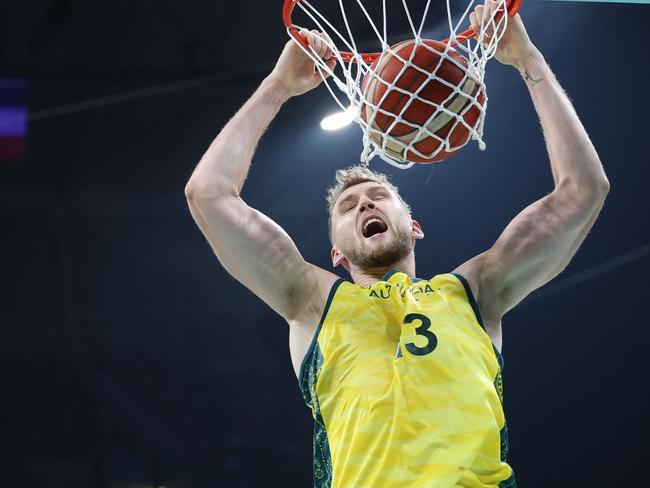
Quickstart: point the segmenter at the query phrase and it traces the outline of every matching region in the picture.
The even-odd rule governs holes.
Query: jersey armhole
[[[334,283],[331,288],[326,302],[317,328],[313,336],[309,347],[301,363],[298,380],[302,385],[302,381],[304,373],[304,369],[313,354],[322,326],[329,311],[329,309],[335,294],[338,288],[345,280],[339,278]]]
[[[456,272],[451,272],[450,274],[454,275],[462,284],[466,293],[468,300],[477,320],[477,321],[486,334],[487,334],[478,306],[470,287],[466,279],[460,274]],[[502,355],[490,339],[491,343],[500,367],[503,371],[504,360]]]

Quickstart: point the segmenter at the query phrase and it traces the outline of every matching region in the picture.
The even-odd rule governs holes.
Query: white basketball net
[[[370,69],[370,63],[363,60],[351,31],[349,15],[346,11],[343,0],[338,0],[342,20],[347,35],[342,34],[309,2],[302,0],[296,4],[313,22],[315,26],[302,26],[326,33],[329,38],[324,38],[337,60],[337,68],[331,71],[323,59],[319,58],[311,48],[307,49],[298,43],[314,62],[330,93],[339,106],[350,115],[363,130],[363,149],[360,160],[365,163],[377,156],[392,165],[405,170],[415,163],[408,161],[408,153],[424,158],[433,158],[442,151],[449,152],[457,151],[467,143],[469,138],[452,147],[449,138],[458,123],[464,125],[472,139],[477,141],[480,149],[486,149],[482,139],[487,100],[484,79],[486,62],[494,55],[499,41],[505,31],[508,15],[497,15],[497,11],[506,11],[506,0],[496,0],[495,8],[484,8],[484,18],[479,20],[481,26],[477,41],[456,36],[469,24],[469,15],[479,2],[471,0],[460,16],[454,21],[450,4],[451,0],[445,0],[450,36],[445,42],[445,50],[440,52],[423,43],[423,35],[431,0],[427,0],[421,20],[416,25],[406,0],[391,0],[392,5],[400,2],[406,15],[416,45],[440,55],[440,61],[432,72],[425,71],[411,62],[416,49],[412,49],[410,59],[399,56],[388,44],[386,6],[387,0],[382,0],[382,20],[381,31],[376,25],[361,0],[347,0],[348,5],[357,5],[369,23],[380,45],[371,51],[398,58],[403,64],[402,70],[392,83],[387,83]],[[432,114],[424,125],[415,124],[401,117],[415,99],[433,107]],[[435,80],[453,89],[450,94],[440,105],[417,95],[431,80]],[[378,106],[365,97],[361,89],[361,83],[368,72],[387,88]],[[428,77],[413,94],[395,85],[401,75],[409,68],[420,71]],[[398,91],[412,98],[397,113],[390,113],[381,109],[379,105],[391,91]],[[435,74],[445,60],[464,70],[464,77],[456,86]],[[390,136],[391,130],[399,123],[413,127],[418,133],[407,142],[402,138]],[[436,139],[439,143],[433,153],[423,153],[414,146],[428,137]],[[388,130],[380,130],[372,123],[379,112],[388,115],[394,120]],[[463,115],[474,106],[480,111],[476,122],[469,126]],[[469,61],[466,68],[449,54],[454,48]],[[435,133],[440,130],[441,120],[453,125],[444,138]],[[341,56],[341,51],[353,52],[354,58],[347,63]],[[479,93],[485,99],[482,104],[478,99]],[[458,107],[459,98],[463,107]],[[337,87],[338,91],[334,90],[332,83]],[[365,111],[365,121],[361,110]]]

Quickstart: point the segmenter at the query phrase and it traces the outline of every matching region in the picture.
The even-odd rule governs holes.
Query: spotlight
[[[353,107],[350,107],[344,111],[329,115],[322,119],[320,125],[322,129],[328,131],[332,131],[340,129],[350,124],[354,119],[354,111]]]

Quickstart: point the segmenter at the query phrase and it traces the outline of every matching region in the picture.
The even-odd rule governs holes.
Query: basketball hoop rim
[[[292,21],[292,14],[295,7],[301,0],[284,0],[282,15],[284,24],[289,34],[306,49],[310,49],[308,43],[304,36],[300,34],[299,29]],[[379,57],[382,53],[360,53],[356,56],[354,52],[341,51],[340,55],[343,61],[348,62],[356,62],[360,58],[364,62],[370,64]],[[455,40],[450,46],[454,46],[474,37],[476,33],[471,27],[463,32],[457,35]],[[513,17],[519,10],[523,0],[507,0],[506,5],[508,16]],[[450,38],[440,41],[446,43]]]

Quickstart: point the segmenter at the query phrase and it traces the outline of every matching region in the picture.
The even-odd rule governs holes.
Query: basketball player
[[[417,280],[414,253],[415,242],[424,238],[424,232],[395,187],[382,175],[360,166],[337,171],[335,184],[328,194],[332,266],[345,268],[351,276],[351,282],[305,261],[289,236],[276,223],[244,202],[240,194],[258,141],[285,101],[315,88],[321,81],[308,57],[290,40],[286,45],[272,73],[219,134],[197,166],[185,190],[192,215],[225,269],[289,322],[290,354],[300,387],[314,418],[313,468],[315,488],[381,488],[516,487],[513,471],[507,462],[507,430],[502,403],[501,317],[532,292],[562,272],[595,222],[610,187],[599,158],[568,99],[518,17],[511,18],[495,58],[515,68],[526,83],[543,128],[556,189],[523,210],[505,229],[493,246],[449,272]],[[301,31],[321,58],[330,56],[327,47],[313,32]],[[483,10],[478,6],[470,18],[475,31]]]

